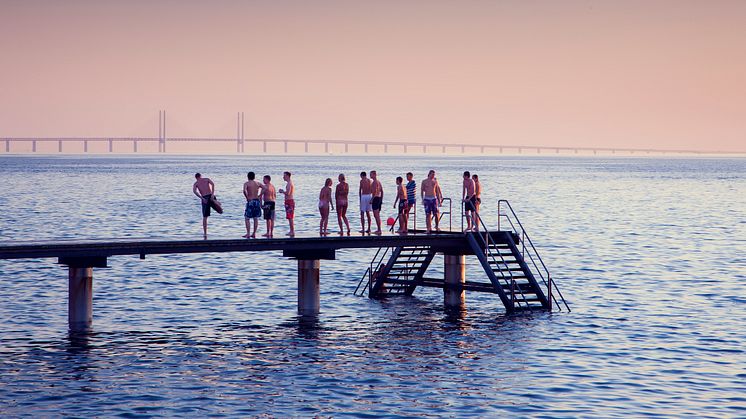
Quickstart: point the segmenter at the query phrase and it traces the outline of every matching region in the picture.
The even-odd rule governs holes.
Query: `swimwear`
[[[245,218],[258,218],[262,215],[261,204],[260,200],[256,198],[250,200],[246,203],[245,214],[244,212]]]
[[[264,219],[267,220],[274,220],[275,218],[275,202],[273,201],[265,201],[263,207],[263,211]]]
[[[423,201],[423,203],[426,214],[435,213],[437,214],[439,212],[437,202],[437,197],[425,197]]]
[[[407,212],[408,208],[408,201],[406,200],[402,200],[404,201],[400,201],[398,205],[398,213],[400,214],[404,214]]]
[[[467,200],[464,204],[465,211],[476,211],[476,198],[477,197],[473,196]]]
[[[216,203],[214,202],[212,194],[208,194],[201,197],[207,201],[207,203],[202,202],[201,204],[202,212],[203,217],[209,217],[211,214],[211,207],[220,213],[219,209]]]
[[[364,194],[360,196],[360,211],[363,212],[371,211],[372,210],[371,203],[372,195],[370,194]]]
[[[320,209],[324,208],[328,208],[329,206],[329,201],[323,200],[319,200],[318,206]]]
[[[371,201],[371,206],[373,211],[380,211],[382,207],[382,197],[373,197]]]
[[[286,199],[284,202],[284,206],[286,215],[286,219],[291,220],[289,219],[294,219],[295,202],[294,199]]]

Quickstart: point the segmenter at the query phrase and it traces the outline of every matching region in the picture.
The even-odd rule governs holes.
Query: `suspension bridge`
[[[389,140],[325,139],[246,138],[243,111],[237,114],[235,137],[168,137],[166,133],[166,111],[159,111],[158,137],[138,136],[116,137],[0,137],[0,144],[4,142],[4,153],[9,154],[44,153],[80,153],[82,148],[82,153],[148,153],[187,152],[191,150],[186,144],[208,146],[210,151],[220,153],[234,152],[238,154],[365,154],[369,153],[414,154],[546,154],[595,155],[600,154],[617,155],[746,155],[746,151],[608,147],[589,147],[501,144],[471,144],[459,142],[449,143],[421,141]]]

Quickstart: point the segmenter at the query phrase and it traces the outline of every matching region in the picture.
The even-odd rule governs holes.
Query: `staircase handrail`
[[[552,294],[552,289],[556,290],[557,294],[560,298],[568,311],[572,311],[552,277],[550,272],[522,224],[509,201],[502,199],[498,201],[498,231],[502,231],[500,221],[504,216],[508,222],[513,232],[521,235],[522,249],[522,255],[526,260],[526,254],[528,254],[529,258],[539,274],[548,291],[548,297],[551,305]],[[502,204],[505,204],[520,228],[519,232],[511,218],[507,213],[502,213]],[[534,253],[546,275],[546,279],[533,257]],[[533,253],[526,251],[526,243],[528,243]],[[559,302],[555,298],[555,304],[561,309]]]
[[[497,245],[492,238],[486,226],[482,220],[481,215],[474,218],[476,218],[483,228],[484,234],[483,240],[480,233],[476,231],[475,236],[480,237],[484,244],[485,254],[490,256],[495,261],[496,265],[498,262],[493,253],[489,251],[490,242],[496,247]],[[514,306],[516,301],[515,296],[515,279],[510,269],[506,269],[507,272],[510,278],[511,294],[511,300]],[[530,307],[524,293],[519,286],[518,291],[521,295],[522,301],[519,301],[519,306],[522,302],[526,307]],[[502,265],[507,268],[508,265],[504,257],[501,252],[497,251],[497,253],[500,257]],[[506,278],[505,274],[501,268],[500,273],[502,279],[505,280]],[[466,203],[462,202],[462,213],[464,212],[463,208]]]
[[[377,268],[386,256],[391,247],[379,247],[372,259],[369,266],[364,273],[357,286],[353,294],[356,295],[359,289],[367,277],[368,279],[366,286],[369,290],[369,293],[372,286],[372,278],[375,271],[374,266]],[[363,295],[364,291],[360,294]],[[380,252],[383,250],[383,253]]]
[[[440,200],[441,206],[443,202],[447,200],[449,204],[449,209],[447,212],[439,211],[438,225],[440,225],[440,221],[441,221],[444,215],[448,214],[449,216],[449,232],[452,231],[452,199],[449,197],[445,197]]]

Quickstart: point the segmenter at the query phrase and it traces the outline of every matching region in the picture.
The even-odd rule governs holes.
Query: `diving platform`
[[[488,231],[480,219],[481,232],[433,232],[429,234],[414,230],[405,235],[378,235],[245,239],[175,240],[141,239],[121,239],[45,242],[21,242],[0,244],[0,259],[33,259],[56,258],[58,263],[68,267],[68,322],[71,330],[87,330],[92,326],[93,268],[107,268],[111,256],[135,255],[144,260],[147,255],[172,254],[240,252],[282,252],[282,256],[296,260],[298,271],[298,314],[315,316],[320,310],[319,296],[321,260],[336,260],[338,249],[377,249],[355,290],[355,294],[376,298],[412,294],[419,287],[443,288],[445,306],[463,306],[465,292],[486,292],[498,295],[508,313],[539,310],[552,311],[553,307],[561,310],[560,299],[569,312],[569,308],[530,239],[507,202],[501,200],[498,206],[504,205],[511,210],[501,215],[509,229],[500,230],[500,220],[496,231]],[[465,281],[465,256],[476,256],[482,269],[481,280]],[[445,263],[443,279],[425,275],[436,254],[443,254]]]

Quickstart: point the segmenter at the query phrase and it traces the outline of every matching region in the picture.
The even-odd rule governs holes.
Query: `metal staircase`
[[[509,313],[539,310],[552,311],[556,305],[556,310],[570,309],[535,247],[508,201],[502,200],[498,202],[498,231],[489,231],[480,216],[476,218],[480,231],[464,233],[468,246],[467,253],[476,256],[489,281],[468,281],[455,287],[468,291],[496,293]],[[392,248],[382,248],[377,252],[355,290],[355,295],[367,295],[372,298],[394,295],[411,295],[418,286],[442,288],[454,288],[453,284],[446,284],[445,278],[430,278],[423,276],[438,250],[428,246],[403,246]]]
[[[378,256],[378,261],[374,256],[374,260],[361,279],[355,291],[355,295],[363,295],[367,292],[369,297],[378,297],[397,294],[412,295],[416,287],[422,283],[423,276],[435,255],[430,246],[400,246],[402,247],[388,248],[382,252],[382,256]],[[381,263],[387,254],[389,258],[386,264]]]

